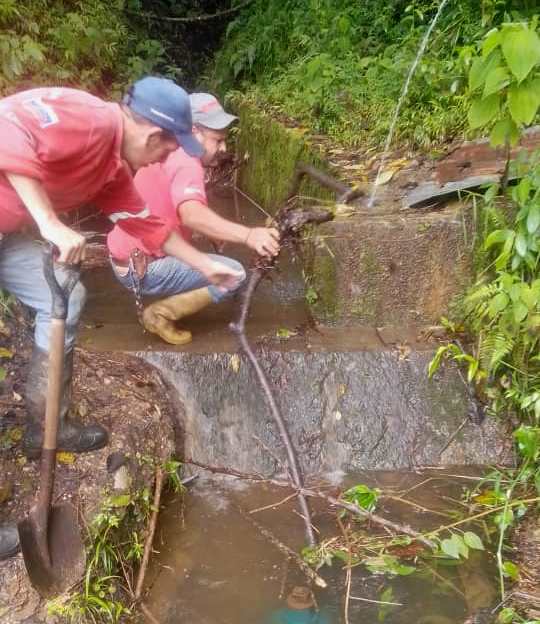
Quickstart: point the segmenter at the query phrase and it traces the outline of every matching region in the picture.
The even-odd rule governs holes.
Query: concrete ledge
[[[454,368],[446,367],[433,381],[427,380],[426,369],[433,352],[412,352],[405,358],[395,351],[320,352],[315,353],[264,351],[262,361],[274,387],[306,473],[317,474],[334,470],[351,471],[363,469],[399,469],[430,465],[499,463],[512,460],[503,430],[489,417],[479,426],[468,422],[445,451],[441,453],[451,437],[466,418],[471,405],[462,381]],[[143,352],[138,355],[158,368],[167,382],[176,389],[177,415],[185,437],[185,455],[204,463],[232,467],[242,471],[272,472],[280,468],[257,441],[261,440],[280,457],[284,457],[280,441],[263,396],[247,361],[227,353],[203,355],[178,352]]]

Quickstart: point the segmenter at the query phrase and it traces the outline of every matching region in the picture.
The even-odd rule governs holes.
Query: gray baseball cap
[[[191,93],[190,98],[193,123],[215,130],[224,130],[233,122],[239,118],[226,112],[215,96],[207,93]]]

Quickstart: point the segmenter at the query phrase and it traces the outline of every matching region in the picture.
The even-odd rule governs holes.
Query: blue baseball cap
[[[204,149],[192,134],[193,122],[189,95],[185,90],[170,79],[152,76],[147,76],[137,81],[132,85],[123,99],[123,103],[134,112],[143,117],[155,125],[174,134],[180,145],[189,155],[199,157],[203,155]]]

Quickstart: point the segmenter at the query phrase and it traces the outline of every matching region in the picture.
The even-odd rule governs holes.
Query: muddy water
[[[184,508],[180,499],[172,500],[163,512],[155,546],[159,553],[149,574],[149,606],[162,624],[253,624],[263,622],[273,610],[284,606],[280,594],[306,581],[293,563],[286,566],[283,555],[246,518],[247,512],[282,500],[288,494],[283,489],[259,485],[247,486],[237,481],[218,482],[201,478],[191,489]],[[430,559],[429,564],[434,571],[393,578],[371,574],[361,566],[354,568],[350,595],[379,601],[383,592],[392,587],[392,601],[403,605],[388,607],[351,599],[349,618],[350,623],[383,621],[398,624],[456,624],[464,621],[468,613],[492,604],[495,598],[494,568],[491,554],[477,554],[466,565],[447,566]],[[340,487],[361,482],[376,486],[392,495],[403,494],[406,499],[440,514],[460,508],[459,499],[464,487],[475,481],[446,475],[449,471],[432,471],[419,473],[375,472],[346,476]],[[303,529],[292,505],[287,503],[275,508],[250,514],[262,525],[270,529],[281,541],[298,550],[303,547]],[[334,623],[343,622],[344,571],[340,562],[335,559],[332,567],[323,567],[320,572],[329,585],[327,590],[318,590],[316,599]],[[379,512],[417,528],[426,529],[451,522],[451,518],[442,516],[393,501],[387,500],[380,503]],[[333,515],[319,505],[315,507],[314,520],[323,538],[336,535],[338,531]],[[461,470],[452,473],[468,475]]]

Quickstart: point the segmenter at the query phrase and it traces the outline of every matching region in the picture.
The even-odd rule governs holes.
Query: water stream
[[[417,67],[423,55],[432,31],[436,24],[448,0],[442,0],[437,11],[424,36],[419,47],[417,54],[410,68],[394,112],[381,159],[368,203],[368,208],[372,208],[374,204],[379,184],[380,176],[387,161],[388,154],[401,108],[409,89],[410,83]]]
[[[274,610],[284,606],[283,597],[296,585],[305,585],[305,579],[292,562],[285,568],[285,557],[245,518],[245,513],[282,500],[289,492],[265,485],[249,485],[236,481],[220,481],[199,479],[183,506],[180,498],[171,500],[162,515],[155,546],[159,552],[148,577],[150,588],[148,604],[161,624],[262,624]],[[460,624],[473,611],[491,605],[497,595],[492,554],[475,553],[466,564],[452,565],[451,561],[428,560],[433,572],[423,570],[406,577],[372,574],[362,566],[353,567],[351,596],[378,601],[383,593],[391,588],[392,601],[402,606],[387,606],[359,600],[350,600],[349,624],[383,621],[392,624]],[[393,493],[410,491],[404,498],[428,509],[445,513],[456,509],[463,487],[471,484],[469,471],[447,471],[415,472],[368,472],[344,476],[341,487],[363,482]],[[303,528],[291,502],[275,508],[253,513],[255,519],[293,549],[300,550],[304,544]],[[336,559],[331,567],[325,566],[319,571],[328,583],[328,589],[317,591],[318,606],[328,613],[332,624],[342,623],[345,573],[342,562]],[[393,501],[383,501],[379,510],[395,520],[412,524],[415,528],[428,529],[452,520]],[[339,534],[334,515],[326,506],[315,505],[314,520],[320,531],[320,540]],[[416,565],[412,559],[402,563]],[[462,478],[448,475],[462,473]]]

